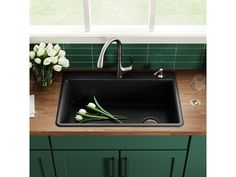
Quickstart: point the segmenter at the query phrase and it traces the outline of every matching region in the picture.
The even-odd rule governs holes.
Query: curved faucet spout
[[[122,58],[121,60],[122,52],[122,47],[121,42],[118,38],[114,37],[115,38],[111,38],[108,40],[106,42],[101,50],[98,60],[97,64],[97,68],[103,68],[104,58],[105,53],[110,44],[113,44],[111,43],[116,42],[117,44],[118,63],[117,64],[117,78],[122,78],[122,73],[124,73],[126,71],[132,70],[132,65],[128,67],[122,67]]]
[[[103,68],[104,58],[105,53],[107,49],[110,45],[111,43],[115,42],[117,43],[118,53],[119,56],[119,50],[121,54],[121,42],[118,38],[114,37],[116,38],[111,38],[108,40],[106,42],[102,48],[99,56],[97,64],[97,68]]]

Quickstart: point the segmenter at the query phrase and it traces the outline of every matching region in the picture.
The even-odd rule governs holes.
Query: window
[[[206,12],[206,0],[30,0],[30,14],[31,36],[36,36],[40,34],[48,36],[51,34],[57,34],[64,38],[67,34],[71,37],[83,35],[89,37],[105,37],[109,34],[111,35],[122,34],[130,37],[131,34],[138,34],[143,37],[166,36],[171,37],[187,36],[194,37],[191,39],[199,41],[199,36],[201,37],[200,42],[205,36]],[[178,42],[176,41],[172,41],[168,40],[168,42]]]
[[[148,0],[91,0],[91,19],[92,25],[147,25],[148,18]]]
[[[30,0],[30,24],[33,25],[82,25],[84,24],[83,7],[83,1],[81,0]]]
[[[206,23],[206,17],[205,19],[206,13],[206,4],[205,0],[157,0],[156,3],[156,24],[159,25],[205,25]]]

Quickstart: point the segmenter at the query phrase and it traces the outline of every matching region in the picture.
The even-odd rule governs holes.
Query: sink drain
[[[148,117],[144,119],[143,122],[145,124],[157,124],[160,122],[156,119],[158,118],[150,117]]]

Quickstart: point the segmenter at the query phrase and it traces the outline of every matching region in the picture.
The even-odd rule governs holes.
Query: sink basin
[[[145,127],[149,126],[154,127],[170,126],[170,127],[183,125],[183,120],[175,74],[171,72],[166,72],[163,79],[159,79],[152,74],[154,73],[138,73],[132,72],[124,74],[122,79],[116,79],[115,73],[103,72],[81,72],[69,71],[63,73],[63,78],[56,121],[56,125],[69,127],[76,126],[116,126]],[[74,118],[78,110],[82,108],[86,109],[85,105],[93,101],[93,96],[95,96],[102,107],[112,114],[126,116],[127,120],[122,120],[123,124],[113,122],[109,120],[103,121],[94,121],[83,123],[76,122]]]

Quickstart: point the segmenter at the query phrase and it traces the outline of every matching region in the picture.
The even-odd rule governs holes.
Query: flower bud
[[[56,57],[52,57],[52,63],[55,64],[58,62],[58,56],[54,56]]]
[[[65,57],[60,57],[58,60],[58,64],[63,65],[66,59]]]
[[[76,115],[75,119],[76,121],[80,121],[84,119],[83,118],[81,115]]]
[[[55,71],[60,72],[62,68],[62,66],[60,65],[54,65],[53,68]]]
[[[61,57],[65,57],[66,53],[64,50],[60,50],[58,56]]]
[[[36,58],[34,59],[35,63],[40,64],[41,64],[41,59],[40,58]]]
[[[36,54],[39,48],[38,44],[37,46],[36,44],[33,49],[33,50]]]
[[[46,46],[47,45],[43,42],[41,42],[39,46],[41,48],[45,48]]]
[[[57,51],[53,49],[47,49],[47,52],[48,56],[54,57],[56,55]]]
[[[54,50],[58,51],[62,48],[58,45],[60,44],[56,44],[54,47]]]
[[[53,47],[52,43],[48,43],[47,48],[46,46],[47,51],[49,49],[53,49]]]
[[[87,106],[91,108],[96,108],[96,105],[93,103],[89,103]]]
[[[87,113],[88,112],[84,109],[80,109],[78,113],[82,115]]]
[[[49,65],[51,62],[51,57],[46,58],[43,62],[43,65]]]
[[[44,55],[45,53],[45,49],[40,47],[37,52],[37,56],[40,57]]]
[[[34,59],[35,57],[35,52],[34,51],[30,51],[29,55],[30,57],[30,59]]]
[[[62,66],[67,68],[68,66],[69,68],[69,60],[67,59],[65,59],[62,65]]]

